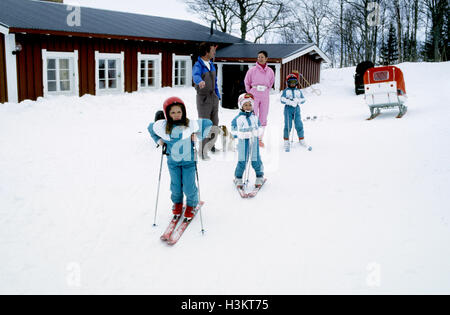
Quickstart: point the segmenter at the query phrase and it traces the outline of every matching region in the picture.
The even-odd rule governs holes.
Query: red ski
[[[181,217],[181,215],[174,215],[169,225],[164,233],[160,238],[163,241],[167,241],[171,238],[170,237],[175,229]]]
[[[241,197],[245,199],[246,198],[248,198],[248,194],[245,191],[243,187],[236,186],[236,182],[234,179],[233,183],[234,181],[235,186],[239,193]]]
[[[185,217],[181,224],[176,230],[171,233],[170,237],[167,241],[168,245],[175,245],[179,240],[189,225],[193,220],[198,212],[202,207],[204,203],[205,202],[201,201],[196,208],[194,217],[190,219],[186,218]]]
[[[247,194],[248,196],[248,198],[254,198],[265,183],[266,183],[267,179],[264,179],[264,182],[260,185],[254,188],[251,192]]]

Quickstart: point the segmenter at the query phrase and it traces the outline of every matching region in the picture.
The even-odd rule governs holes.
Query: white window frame
[[[68,95],[79,96],[79,84],[78,61],[78,49],[73,52],[66,52],[48,51],[45,49],[42,50],[43,74],[43,83],[44,97],[47,97],[51,95]],[[48,91],[48,66],[47,59],[72,59],[71,78],[71,91],[59,91],[53,92]],[[58,81],[59,74],[56,70],[57,75],[56,78],[57,86],[59,79]]]
[[[190,55],[186,56],[187,55],[179,55],[173,54],[172,63],[172,87],[192,87],[192,59]],[[185,85],[175,85],[175,65],[177,61],[186,61],[186,81]]]
[[[100,95],[116,93],[125,93],[125,85],[124,56],[124,52],[118,53],[100,53],[99,51],[95,51],[95,74],[96,82],[95,80],[96,85],[95,90],[96,88],[96,95]],[[119,64],[117,70],[116,68],[117,74],[117,80],[118,80],[116,89],[112,89],[108,88],[102,89],[99,88],[100,84],[99,73],[99,59],[119,59]]]
[[[152,89],[157,89],[162,87],[162,53],[158,54],[143,54],[139,52],[138,53],[138,91]],[[155,62],[155,86],[153,87],[147,87],[149,86],[143,87],[141,85],[141,61],[149,61],[147,60],[151,60]],[[146,85],[148,84],[148,80],[146,80]]]

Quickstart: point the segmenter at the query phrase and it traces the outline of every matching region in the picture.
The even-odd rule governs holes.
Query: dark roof
[[[259,51],[267,51],[269,58],[280,59],[288,57],[308,48],[313,45],[312,43],[294,44],[260,44],[242,43],[238,43],[218,50],[216,54],[216,58],[244,58],[242,59],[256,58]]]
[[[233,43],[241,42],[239,38],[215,30],[211,37],[210,28],[190,21],[137,14],[81,7],[81,26],[70,27],[67,23],[67,17],[72,12],[67,9],[68,5],[57,3],[27,0],[0,0],[0,24],[10,28],[34,30],[62,32],[104,35],[158,39],[204,42]]]

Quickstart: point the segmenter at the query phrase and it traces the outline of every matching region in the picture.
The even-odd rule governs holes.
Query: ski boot
[[[179,204],[174,204],[172,209],[173,215],[178,216],[180,216],[182,213],[183,208],[183,204],[181,203],[177,203]]]
[[[290,152],[290,142],[289,140],[285,140],[284,143],[284,148],[285,152]]]
[[[264,183],[265,181],[264,177],[257,177],[255,183],[255,187],[257,188],[261,187]]]

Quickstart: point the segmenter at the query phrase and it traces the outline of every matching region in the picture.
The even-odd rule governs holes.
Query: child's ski
[[[167,241],[171,238],[170,237],[175,229],[181,217],[181,215],[174,215],[169,225],[164,233],[160,238],[163,241]]]
[[[248,198],[248,194],[245,191],[243,187],[240,187],[236,185],[236,181],[234,179],[233,184],[234,182],[235,186],[241,197],[245,199],[246,198]]]
[[[249,193],[248,194],[248,198],[253,198],[257,195],[259,191],[265,183],[267,180],[268,179],[264,179],[264,181],[260,186],[256,187]]]
[[[308,150],[308,151],[312,151],[313,148],[305,142],[300,142],[300,146]]]
[[[194,217],[189,219],[185,217],[181,224],[171,235],[168,241],[167,242],[168,245],[175,245],[179,240],[189,225],[193,220],[197,214],[204,204],[204,203],[205,202],[201,201],[196,208]]]

